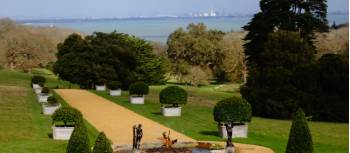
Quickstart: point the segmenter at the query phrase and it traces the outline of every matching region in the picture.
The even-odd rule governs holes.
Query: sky
[[[191,13],[207,12],[212,8],[216,11],[223,12],[230,14],[252,14],[258,11],[259,0],[0,0],[0,17],[7,17],[15,19],[24,19],[28,18],[33,19],[56,18],[107,18],[141,16],[180,16]],[[328,0],[329,12],[348,12],[349,8],[349,0]]]

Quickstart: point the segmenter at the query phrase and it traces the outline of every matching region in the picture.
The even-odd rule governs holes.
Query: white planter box
[[[165,116],[181,116],[181,107],[167,107],[163,106],[161,111],[164,117]]]
[[[110,90],[110,96],[120,96],[121,94],[121,90],[120,89],[118,90]]]
[[[144,104],[144,96],[130,96],[130,100],[131,104]]]
[[[38,85],[40,84],[37,84],[33,83],[32,86],[32,88],[36,89],[37,88],[42,88]]]
[[[48,94],[41,94],[43,93],[40,94],[36,97],[38,97],[38,102],[41,103],[46,103],[48,98],[50,95]]]
[[[46,115],[52,115],[55,111],[61,107],[61,105],[60,104],[56,106],[48,106],[50,105],[43,104],[42,106],[43,114]]]
[[[58,127],[54,126],[52,127],[52,131],[53,139],[56,140],[69,140],[72,133],[74,129],[74,127]]]
[[[106,86],[104,85],[96,85],[96,90],[99,91],[105,91],[106,90]]]
[[[248,124],[243,124],[245,125],[235,125],[232,130],[232,137],[235,138],[247,138],[248,134]],[[218,125],[219,136],[223,138],[227,138],[227,131],[225,126],[223,125]]]
[[[42,88],[43,87],[38,87],[40,88],[34,88],[35,93],[37,94],[41,94]]]

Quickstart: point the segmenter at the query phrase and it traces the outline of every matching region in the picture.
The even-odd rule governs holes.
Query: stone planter
[[[52,129],[52,135],[54,140],[69,140],[72,133],[74,129],[74,127],[61,127],[53,126]]]
[[[104,85],[96,85],[96,90],[99,91],[105,91],[106,90],[106,86]]]
[[[48,98],[50,95],[48,94],[44,94],[42,93],[37,96],[39,104],[40,103],[46,103]]]
[[[36,89],[37,88],[41,88],[39,84],[37,84],[33,83],[32,86],[32,88]]]
[[[41,94],[42,89],[43,88],[39,86],[39,88],[34,88],[34,90],[37,95],[40,94]]]
[[[120,96],[121,94],[121,89],[117,89],[119,90],[110,90],[110,96]]]
[[[130,96],[130,100],[131,104],[144,104],[144,96]]]
[[[61,107],[61,105],[60,104],[56,106],[50,106],[46,104],[43,104],[42,106],[42,110],[44,115],[52,115],[55,111]]]
[[[244,124],[240,125],[235,125],[232,130],[232,137],[235,138],[247,138],[248,134],[248,124]],[[225,126],[223,125],[218,125],[219,136],[223,138],[227,138],[227,131]]]
[[[167,107],[163,106],[161,110],[161,111],[164,117],[165,116],[170,116],[168,117],[173,116],[181,116],[181,107]]]

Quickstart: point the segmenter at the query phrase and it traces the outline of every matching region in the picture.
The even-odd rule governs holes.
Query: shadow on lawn
[[[157,115],[162,115],[162,113],[160,112],[152,112],[152,114]]]
[[[218,132],[219,131],[202,131],[198,133],[200,133],[200,134],[214,136],[219,137]]]

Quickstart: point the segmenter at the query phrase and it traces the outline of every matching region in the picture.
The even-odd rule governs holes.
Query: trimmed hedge
[[[177,86],[169,86],[161,91],[159,95],[159,99],[161,104],[174,104],[172,105],[176,106],[180,104],[186,104],[187,102],[187,96],[188,98],[187,92],[183,89]]]
[[[89,153],[91,152],[90,147],[88,133],[87,129],[84,124],[82,120],[80,120],[76,125],[72,134],[68,142],[66,153]]]
[[[293,120],[289,136],[288,145],[287,143],[286,153],[313,153],[313,143],[311,133],[306,120],[305,115],[303,110],[299,108],[295,114]]]
[[[251,105],[244,99],[237,97],[232,97],[220,101],[215,105],[214,110],[214,120],[218,122],[241,123],[248,122],[250,122],[251,121],[252,113]]]
[[[48,94],[50,91],[51,90],[47,87],[43,87],[42,91],[41,92],[41,93],[46,94]]]
[[[49,96],[47,100],[48,104],[48,105],[53,106],[57,106],[59,104],[57,100],[54,96],[50,96],[50,98]]]
[[[110,141],[109,141],[106,136],[102,131],[98,136],[95,142],[95,145],[94,145],[92,153],[113,153],[113,149],[112,149]]]
[[[147,95],[149,92],[149,87],[146,83],[142,82],[137,82],[132,84],[131,84],[129,88],[129,94],[132,95],[139,95],[139,96],[143,95]]]
[[[116,90],[121,88],[121,83],[118,81],[112,81],[108,83],[107,87],[111,90]]]
[[[38,76],[36,75],[32,77],[31,83],[33,84],[34,82],[34,84],[45,83],[46,81],[46,79],[42,76]]]
[[[63,125],[67,125],[67,123],[76,123],[82,120],[82,116],[81,112],[74,108],[70,107],[62,107],[60,108],[54,112],[55,113],[51,116],[54,124],[54,122],[57,122],[61,121],[65,124]]]

